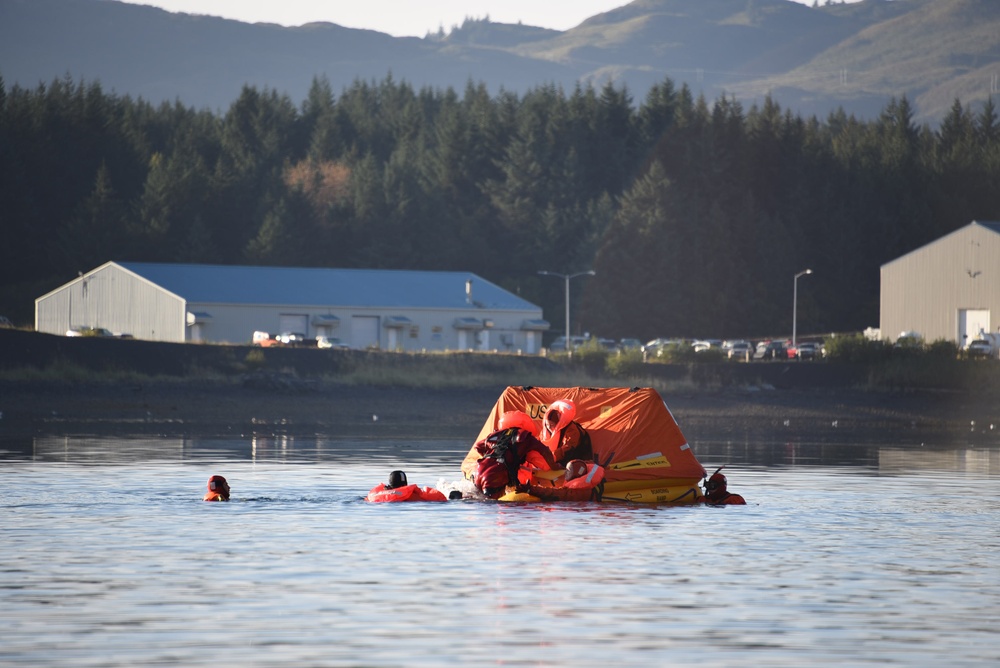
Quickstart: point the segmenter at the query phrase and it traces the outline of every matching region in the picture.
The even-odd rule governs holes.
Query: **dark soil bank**
[[[348,436],[370,438],[429,437],[474,439],[504,386],[469,389],[424,389],[326,384],[283,388],[205,381],[158,381],[142,383],[4,381],[0,383],[0,437],[20,437],[36,434],[80,434],[113,435],[153,434],[194,436],[268,434]],[[995,403],[969,401],[959,396],[934,393],[874,393],[848,389],[730,390],[667,393],[663,396],[691,443],[714,441],[872,443],[945,445],[975,442],[995,443],[1000,434],[1000,414]]]

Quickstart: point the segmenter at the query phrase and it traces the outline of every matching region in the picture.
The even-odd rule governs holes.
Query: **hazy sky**
[[[169,11],[218,16],[249,22],[269,22],[289,26],[296,26],[315,21],[326,21],[347,27],[371,29],[397,36],[423,36],[442,27],[447,31],[453,26],[461,24],[466,17],[481,18],[488,16],[493,22],[516,23],[565,30],[575,26],[591,16],[628,4],[628,0],[306,0],[125,0],[130,3],[157,6]],[[793,0],[810,6],[814,0]]]

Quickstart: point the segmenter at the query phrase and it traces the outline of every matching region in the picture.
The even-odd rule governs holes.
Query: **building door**
[[[351,339],[350,343],[353,348],[365,349],[371,347],[380,348],[379,329],[379,316],[352,316],[351,329]]]
[[[299,333],[305,336],[309,336],[308,325],[308,315],[286,314],[279,314],[279,334],[290,333]]]
[[[960,309],[958,321],[959,325],[958,340],[960,346],[964,348],[970,342],[978,337],[980,333],[990,333],[990,313],[989,309]]]

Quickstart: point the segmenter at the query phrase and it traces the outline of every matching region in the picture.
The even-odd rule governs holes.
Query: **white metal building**
[[[888,263],[881,266],[880,315],[880,331],[883,339],[893,341],[904,333],[917,333],[926,341],[949,340],[963,347],[981,332],[994,333],[1000,330],[1000,222],[974,222]]]
[[[142,339],[175,342],[249,343],[255,330],[272,333],[299,332],[311,337],[322,335],[336,337],[353,348],[414,351],[427,350],[496,350],[532,354],[540,352],[542,332],[549,328],[540,308],[472,273],[447,272],[231,266],[108,262],[35,300],[35,330],[60,335],[72,328],[101,327]]]

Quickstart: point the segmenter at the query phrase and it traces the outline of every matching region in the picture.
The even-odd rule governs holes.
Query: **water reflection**
[[[694,452],[706,466],[712,462],[769,467],[793,467],[816,466],[861,467],[883,472],[897,472],[934,470],[961,473],[975,473],[1000,474],[1000,447],[947,446],[928,447],[916,446],[903,447],[874,444],[793,442],[778,443],[741,442],[703,442],[693,445]]]
[[[886,447],[878,449],[878,468],[881,473],[901,473],[917,471],[966,473],[993,476],[1000,476],[1000,449],[972,449],[930,450]]]
[[[392,440],[334,439],[323,437],[296,437],[284,435],[273,437],[254,436],[246,438],[131,437],[123,438],[64,436],[39,436],[27,439],[0,441],[0,460],[25,460],[43,462],[123,464],[145,462],[194,460],[287,462],[292,463],[342,462],[355,463],[361,455],[368,461],[412,458],[418,460],[436,459],[459,462],[470,447],[464,441],[425,439]]]
[[[39,436],[27,439],[0,441],[0,460],[19,460],[89,464],[119,464],[197,460],[306,463],[356,463],[360,452],[368,462],[395,461],[428,461],[453,462],[457,468],[469,447],[465,441],[452,439],[417,439],[397,440],[339,439],[282,435],[273,437],[225,438],[150,437],[122,438],[63,436]],[[706,465],[744,465],[758,467],[860,467],[886,473],[900,473],[910,471],[941,471],[1000,475],[1000,447],[927,447],[848,443],[711,441],[692,444],[696,455]]]

